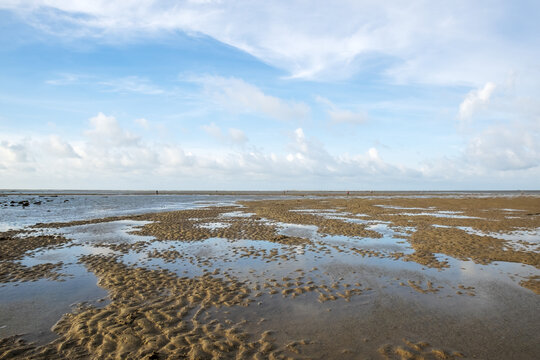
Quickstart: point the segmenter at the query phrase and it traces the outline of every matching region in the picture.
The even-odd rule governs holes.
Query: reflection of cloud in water
[[[318,227],[315,225],[290,224],[287,223],[276,223],[279,228],[278,233],[282,235],[294,237],[298,237],[312,239],[317,239],[320,237],[317,232],[318,232]]]
[[[427,212],[411,213],[407,213],[391,214],[389,215],[411,216],[428,216],[442,218],[446,218],[469,219],[482,219],[478,217],[476,217],[463,215],[459,215],[463,212],[451,211],[438,211],[434,212]]]
[[[245,218],[251,217],[257,214],[253,213],[248,213],[240,211],[234,211],[232,212],[228,212],[220,214],[219,217],[228,218],[232,218],[236,217]]]
[[[538,274],[538,270],[533,266],[519,263],[505,262],[493,262],[486,265],[478,264],[471,260],[460,260],[447,256],[450,266],[450,268],[441,273],[441,276],[453,281],[463,281],[481,284],[488,284],[488,282],[506,283],[519,287],[519,281],[522,279],[532,275]]]
[[[437,209],[434,207],[429,207],[425,208],[423,207],[405,207],[389,205],[373,205],[375,206],[387,209],[406,210],[432,210]]]
[[[217,229],[227,228],[231,226],[231,224],[230,223],[218,222],[209,222],[205,223],[197,224],[198,227],[214,230]]]
[[[113,250],[105,247],[99,247],[88,245],[75,245],[77,246],[62,247],[51,249],[47,249],[35,252],[30,255],[26,256],[21,260],[21,265],[30,266],[53,262],[60,262],[69,263],[76,262],[79,256],[84,255],[111,255],[115,253]]]
[[[136,231],[138,227],[151,223],[151,221],[120,220],[110,222],[80,225],[57,229],[55,232],[72,239],[77,243],[131,243],[141,241],[147,241],[155,238],[151,236],[143,236],[132,234],[129,232]]]

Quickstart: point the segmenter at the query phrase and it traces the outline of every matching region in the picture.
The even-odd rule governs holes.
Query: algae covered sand
[[[227,204],[158,213],[40,224],[0,234],[0,358],[221,359],[386,359],[535,358],[540,350],[540,295],[540,198],[534,196],[438,195],[390,194],[371,196],[317,196],[275,197],[269,200],[241,200]],[[36,301],[38,293],[45,301]]]

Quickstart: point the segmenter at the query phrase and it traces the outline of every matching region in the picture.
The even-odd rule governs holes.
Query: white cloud
[[[156,85],[149,80],[143,77],[133,75],[119,78],[105,78],[89,74],[60,73],[56,78],[44,81],[46,84],[58,86],[75,85],[91,85],[98,86],[101,91],[107,92],[130,93],[136,93],[148,95],[159,95],[166,94],[167,91]]]
[[[405,189],[409,188],[424,189],[431,184],[435,188],[454,186],[459,188],[478,181],[498,188],[497,181],[510,174],[513,186],[531,187],[535,175],[540,175],[540,124],[538,120],[494,126],[470,138],[468,146],[461,157],[434,159],[417,168],[387,162],[377,147],[366,147],[364,152],[332,154],[321,141],[308,135],[302,127],[290,132],[290,141],[284,148],[275,148],[270,151],[247,147],[233,147],[225,151],[221,148],[187,149],[178,143],[164,143],[153,141],[143,135],[139,136],[124,129],[114,117],[100,113],[89,121],[89,128],[81,138],[62,138],[57,135],[17,137],[0,135],[0,188],[27,187],[120,188],[145,188],[166,187],[175,189],[244,188],[288,188],[337,189],[342,188]],[[216,124],[209,124],[204,128],[208,133],[230,142],[243,143],[245,134],[237,129],[222,130]],[[508,181],[503,187],[509,187]]]
[[[3,139],[0,143],[0,160],[5,166],[12,163],[18,163],[27,161],[27,155],[26,150],[24,145],[20,143],[14,143]]]
[[[80,81],[81,77],[82,78],[87,76],[84,75],[69,73],[60,73],[58,77],[54,79],[46,80],[45,83],[51,85],[69,85]]]
[[[0,140],[0,187],[29,186],[44,186],[63,187],[69,179],[71,186],[87,188],[97,186],[113,188],[154,187],[165,182],[179,189],[181,182],[191,179],[191,189],[205,186],[201,179],[220,188],[226,184],[239,189],[249,181],[264,181],[273,188],[285,187],[300,183],[309,183],[316,187],[317,179],[336,180],[367,178],[375,176],[408,176],[413,173],[385,163],[374,149],[370,149],[364,154],[352,155],[344,154],[336,156],[328,152],[319,140],[306,136],[301,127],[291,133],[291,141],[287,147],[268,152],[253,148],[239,147],[226,151],[218,148],[190,151],[183,148],[177,143],[164,143],[154,142],[123,129],[114,117],[100,113],[89,121],[90,127],[79,140],[70,140],[55,136],[19,138],[12,141]],[[214,123],[203,128],[209,133],[231,143],[243,144],[247,139],[242,131],[234,128],[223,131]],[[32,178],[28,176],[28,170],[33,172]]]
[[[380,161],[379,153],[378,153],[377,149],[372,147],[372,148],[369,149],[368,152],[369,159],[373,161]]]
[[[164,94],[166,91],[153,84],[149,80],[136,76],[130,76],[126,77],[107,80],[98,82],[98,84],[105,87],[107,91],[124,93],[127,92],[139,93],[149,95],[157,95]]]
[[[93,142],[99,145],[128,146],[135,146],[139,144],[139,137],[121,128],[115,117],[106,115],[100,112],[97,116],[90,118],[89,122],[92,128],[86,131],[85,134]]]
[[[495,125],[489,127],[481,133],[470,140],[466,149],[466,155],[468,162],[475,166],[484,169],[503,170],[501,171],[529,169],[540,166],[540,121],[533,122],[515,122],[505,125]]]
[[[145,36],[178,30],[193,34],[204,34],[248,53],[275,67],[284,69],[297,78],[323,78],[327,76],[347,76],[362,68],[374,56],[392,60],[385,73],[397,81],[464,84],[482,84],[488,79],[498,80],[499,75],[513,69],[518,71],[535,66],[538,51],[533,34],[538,32],[538,24],[534,15],[538,12],[537,4],[531,3],[526,7],[510,2],[475,1],[458,0],[444,3],[413,0],[405,4],[401,1],[340,1],[336,2],[295,0],[284,2],[240,1],[198,1],[174,2],[147,0],[139,1],[87,1],[30,0],[4,3],[0,6],[20,13],[24,19],[39,28],[67,37],[80,36],[105,38]],[[503,37],[500,30],[510,26],[516,29]]]
[[[228,134],[232,142],[239,144],[242,144],[247,142],[248,140],[247,136],[245,134],[242,130],[233,128],[228,129]]]
[[[223,136],[223,134],[221,130],[215,123],[210,123],[212,124],[204,125],[202,126],[203,130],[213,137],[219,139]]]
[[[346,123],[351,124],[362,124],[368,120],[368,116],[366,112],[360,111],[353,112],[353,111],[346,109],[342,109],[338,107],[332,102],[326,98],[317,95],[316,99],[318,102],[324,104],[327,108],[327,112],[330,119],[332,123],[337,124],[342,124]]]
[[[59,157],[65,157],[69,158],[71,157],[76,158],[80,158],[80,157],[73,148],[70,144],[63,140],[57,135],[51,135],[49,138],[48,146],[51,153]]]
[[[367,113],[361,113],[353,112],[349,110],[330,110],[329,113],[331,121],[335,123],[342,123],[359,124],[364,123],[367,119]]]
[[[140,119],[136,119],[135,122],[137,124],[143,128],[145,129],[149,129],[150,128],[150,124],[148,120],[144,118],[138,118]]]
[[[441,180],[443,184],[451,189],[463,188],[461,184],[475,184],[473,188],[482,189],[515,189],[524,188],[535,189],[539,187],[536,179],[540,178],[540,118],[536,117],[526,120],[514,121],[489,126],[478,133],[472,134],[465,139],[466,143],[464,148],[461,152],[451,155],[424,161],[420,169],[424,177]]]
[[[193,166],[196,162],[196,160],[192,153],[188,152],[186,153],[180,146],[176,145],[166,145],[159,149],[160,154],[159,158],[160,162],[163,167],[162,171],[166,173],[172,173],[177,172],[178,167],[189,166]]]
[[[305,118],[309,116],[310,110],[309,106],[301,102],[287,101],[277,97],[266,94],[259,88],[240,79],[215,76],[206,76],[192,79],[191,80],[196,82],[202,84],[207,94],[224,107],[235,112],[247,112],[265,115],[265,116],[281,120],[296,120]]]
[[[493,82],[487,82],[482,88],[469,92],[461,104],[460,104],[458,116],[461,120],[465,120],[471,117],[475,111],[484,106],[489,102],[491,96],[495,90],[496,86]]]
[[[215,139],[221,142],[236,145],[243,145],[248,142],[248,138],[242,130],[233,128],[229,128],[225,134],[221,129],[221,128],[214,123],[210,123],[212,124],[202,126],[203,130],[213,137]]]

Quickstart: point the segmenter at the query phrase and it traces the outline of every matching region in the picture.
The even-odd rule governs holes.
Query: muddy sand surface
[[[540,353],[540,198],[535,196],[490,196],[461,195],[420,196],[394,194],[387,196],[321,196],[246,201],[184,210],[56,223],[45,223],[0,233],[0,358],[69,359],[470,359],[537,359]]]

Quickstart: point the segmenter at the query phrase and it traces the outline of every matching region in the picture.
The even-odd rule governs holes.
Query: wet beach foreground
[[[80,220],[31,222],[0,234],[0,358],[139,359],[536,359],[540,350],[540,198],[534,195],[452,194],[441,195],[381,194],[370,196],[274,196],[266,199],[236,198],[232,201],[209,201],[171,211],[125,214]],[[47,206],[46,200],[35,201],[24,207]]]

